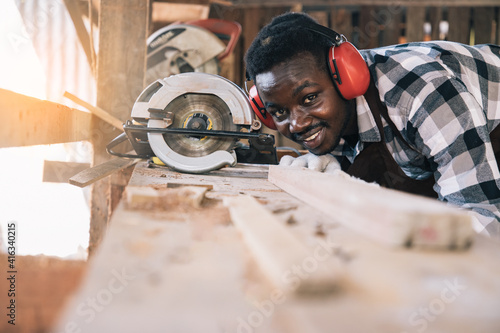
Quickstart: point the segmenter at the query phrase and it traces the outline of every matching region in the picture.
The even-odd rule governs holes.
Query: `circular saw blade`
[[[173,122],[170,128],[185,128],[203,130],[239,131],[239,126],[233,123],[231,112],[225,102],[215,95],[201,94],[193,94],[191,93],[182,95],[176,98],[169,104],[165,110],[174,114]],[[185,156],[195,157],[204,156],[218,150],[223,150],[230,151],[234,146],[235,142],[234,138],[203,137],[190,135],[170,134],[165,134],[164,138],[169,147],[174,151]]]

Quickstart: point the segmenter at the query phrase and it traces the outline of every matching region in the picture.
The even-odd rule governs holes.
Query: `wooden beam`
[[[424,41],[424,24],[425,20],[426,8],[422,6],[423,7],[410,7],[407,9],[406,20],[406,41],[409,42]]]
[[[473,10],[474,41],[474,44],[494,43],[496,41],[494,39],[493,24],[495,12],[491,8],[485,7],[474,7]]]
[[[204,19],[208,18],[210,9],[208,5],[190,4],[162,3],[155,2],[157,3],[153,3],[152,16],[153,22],[165,22],[169,23],[179,21],[184,22],[193,20]]]
[[[96,107],[82,100],[76,96],[68,92],[66,92],[62,95],[75,103],[86,108],[88,110],[93,114],[114,127],[119,130],[123,132],[123,122],[106,111],[98,107]]]
[[[439,201],[394,190],[387,189],[352,178],[343,172],[337,175],[325,174],[307,169],[278,166],[270,166],[269,173],[269,180],[283,190],[323,212],[345,226],[378,241],[383,244],[396,247],[409,246],[434,249],[467,248],[470,244],[474,235],[471,218],[467,213],[457,208],[453,208]]]
[[[240,196],[224,198],[224,204],[229,208],[232,222],[240,232],[246,244],[265,275],[270,279],[274,286],[283,292],[291,292],[304,293],[313,292],[318,293],[331,292],[338,288],[339,280],[344,275],[344,270],[340,262],[329,256],[320,260],[314,256],[314,249],[310,250],[294,236],[286,225],[265,208],[252,196],[240,195]],[[296,284],[289,284],[285,273],[292,271],[294,267],[303,266],[306,261],[313,261],[316,269],[310,271],[308,275],[299,280]]]
[[[7,147],[25,146],[47,144],[51,144],[89,140],[91,137],[90,125],[93,117],[90,113],[71,108],[64,105],[27,96],[13,92],[8,90],[0,89],[0,148]]]
[[[69,178],[82,171],[90,168],[90,163],[67,162],[63,161],[58,161],[44,160],[43,171],[43,175],[42,182],[67,183]]]
[[[71,184],[80,187],[85,187],[94,183],[99,180],[104,178],[114,173],[124,169],[137,163],[140,160],[138,159],[115,158],[98,165],[91,168],[87,168],[71,175],[67,181]]]
[[[471,9],[470,7],[462,8],[453,7],[448,9],[448,20],[450,23],[449,25],[448,40],[465,44],[469,44],[470,34],[470,25]]]
[[[109,111],[111,115],[123,122],[129,118],[134,102],[144,88],[144,76],[146,65],[146,40],[149,34],[151,0],[101,0],[99,10],[99,52],[97,62],[97,107]],[[91,213],[89,247],[89,251],[91,255],[100,242],[105,231],[112,211],[109,204],[111,195],[119,197],[122,194],[113,194],[111,190],[120,190],[124,186],[112,186],[114,175],[110,178],[105,178],[93,184],[91,200]],[[100,126],[96,123],[92,123],[92,132],[94,151],[93,165],[99,165],[111,159],[105,148],[108,142],[121,133],[112,126]],[[123,184],[125,180],[119,179],[118,183]]]
[[[96,56],[93,47],[91,47],[91,40],[89,34],[82,19],[82,14],[80,10],[80,5],[77,3],[81,0],[64,0],[64,3],[69,13],[75,27],[75,29],[81,45],[86,55],[90,68],[92,69],[95,67],[94,60]]]

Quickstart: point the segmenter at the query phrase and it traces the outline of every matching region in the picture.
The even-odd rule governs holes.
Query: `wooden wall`
[[[243,56],[245,51],[260,29],[276,15],[289,11],[303,11],[314,17],[322,24],[330,27],[338,32],[343,34],[360,49],[371,48],[413,41],[436,40],[449,40],[469,44],[500,43],[500,5],[469,6],[475,2],[471,1],[468,6],[426,6],[378,5],[339,5],[317,6],[287,5],[232,6],[217,4],[210,5],[210,17],[237,21],[243,26],[243,32],[239,44],[235,51],[232,69],[222,68],[226,70],[222,75],[230,73],[228,78],[239,84],[243,84],[244,80]],[[449,27],[446,34],[440,33],[439,25],[446,21]],[[424,23],[428,30],[424,32]]]

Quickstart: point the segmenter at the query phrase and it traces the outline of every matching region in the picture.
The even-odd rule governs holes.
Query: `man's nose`
[[[303,112],[299,110],[292,110],[290,115],[290,119],[289,126],[290,133],[299,133],[304,131],[310,126],[312,122],[310,117],[306,114]]]

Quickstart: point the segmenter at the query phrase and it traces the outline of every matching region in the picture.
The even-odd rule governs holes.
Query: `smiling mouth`
[[[321,130],[308,137],[303,140],[305,142],[311,141],[315,139],[320,133]]]

